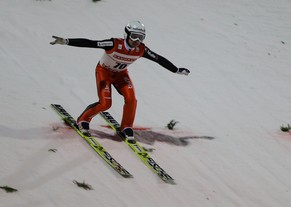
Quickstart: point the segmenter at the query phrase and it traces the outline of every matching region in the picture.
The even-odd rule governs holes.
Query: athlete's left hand
[[[185,68],[178,68],[178,71],[175,73],[183,75],[188,75],[190,72],[191,71]]]

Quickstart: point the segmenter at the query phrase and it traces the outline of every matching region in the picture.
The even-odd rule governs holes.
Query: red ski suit
[[[137,103],[133,84],[129,76],[127,68],[128,66],[139,58],[144,57],[158,63],[167,69],[173,72],[177,72],[178,68],[165,58],[153,52],[142,43],[137,48],[130,48],[124,39],[118,38],[112,38],[107,40],[97,41],[82,39],[68,39],[68,45],[73,46],[82,47],[101,48],[105,50],[105,52],[96,67],[96,84],[98,93],[99,101],[88,106],[80,116],[77,121],[79,123],[84,121],[89,123],[93,117],[97,115],[97,114],[110,108],[112,104],[112,86],[114,86],[119,93],[124,97],[123,115],[121,123],[121,130],[127,127],[132,127],[134,120],[136,111]]]

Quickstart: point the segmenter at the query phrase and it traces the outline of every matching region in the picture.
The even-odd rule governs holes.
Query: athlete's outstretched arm
[[[191,72],[188,69],[184,68],[179,68],[177,67],[172,63],[168,60],[162,56],[152,51],[147,47],[145,47],[145,51],[143,55],[143,57],[153,61],[159,64],[170,71],[174,73],[186,75],[187,75]]]
[[[73,46],[79,47],[96,48],[101,48],[107,50],[109,50],[113,48],[114,44],[114,40],[113,38],[104,40],[92,40],[80,38],[68,38],[68,39],[60,37],[54,36],[52,36],[55,40],[49,43],[53,45],[57,44]]]

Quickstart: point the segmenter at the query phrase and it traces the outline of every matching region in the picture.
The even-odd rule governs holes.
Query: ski
[[[79,134],[93,149],[96,153],[97,153],[115,170],[122,176],[128,178],[133,177],[128,171],[111,156],[101,144],[97,141],[95,137],[91,136],[86,136],[79,130],[77,126],[76,121],[61,105],[57,104],[51,104],[51,106],[57,113],[66,124],[67,124]]]
[[[120,133],[120,124],[113,118],[109,112],[101,112],[100,114],[101,116],[106,122],[120,137],[135,153],[143,162],[146,166],[147,166],[165,182],[171,184],[175,184],[174,179],[154,161],[154,160],[140,145],[137,141],[134,143],[129,143],[125,137]]]

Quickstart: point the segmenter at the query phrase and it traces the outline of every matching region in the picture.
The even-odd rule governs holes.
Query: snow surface
[[[125,207],[129,206],[174,207],[212,206],[231,207],[287,207],[291,205],[291,134],[280,132],[280,126],[291,122],[291,69],[291,4],[290,0],[219,0],[169,0],[165,1],[149,0],[103,0],[94,4],[91,0],[55,0],[47,1],[25,0],[0,0],[0,7],[0,97],[0,186],[8,186],[18,189],[18,192],[9,194],[0,189],[0,207],[96,206]],[[190,68],[191,74],[187,77],[171,73],[155,63],[142,58],[129,68],[136,88],[138,107],[135,125],[161,129],[172,119],[178,120],[177,130],[199,136],[209,136],[215,139],[192,139],[185,147],[158,141],[152,145],[140,144],[157,149],[150,154],[176,180],[177,185],[165,184],[141,162],[124,143],[104,138],[97,140],[135,177],[131,179],[123,178],[113,170],[73,131],[66,128],[50,107],[50,103],[61,103],[74,117],[78,116],[88,104],[97,101],[94,74],[95,66],[104,51],[49,44],[52,35],[67,37],[82,37],[92,39],[103,39],[111,37],[122,37],[124,26],[128,21],[137,19],[143,21],[147,30],[146,44],[154,51],[166,57],[178,66]],[[120,121],[123,99],[114,91],[114,102],[110,112]],[[87,191],[76,186],[72,180],[84,181],[92,186],[95,190]],[[92,128],[107,130],[100,127],[104,122],[99,116],[92,121]],[[49,149],[56,149],[55,154]]]

